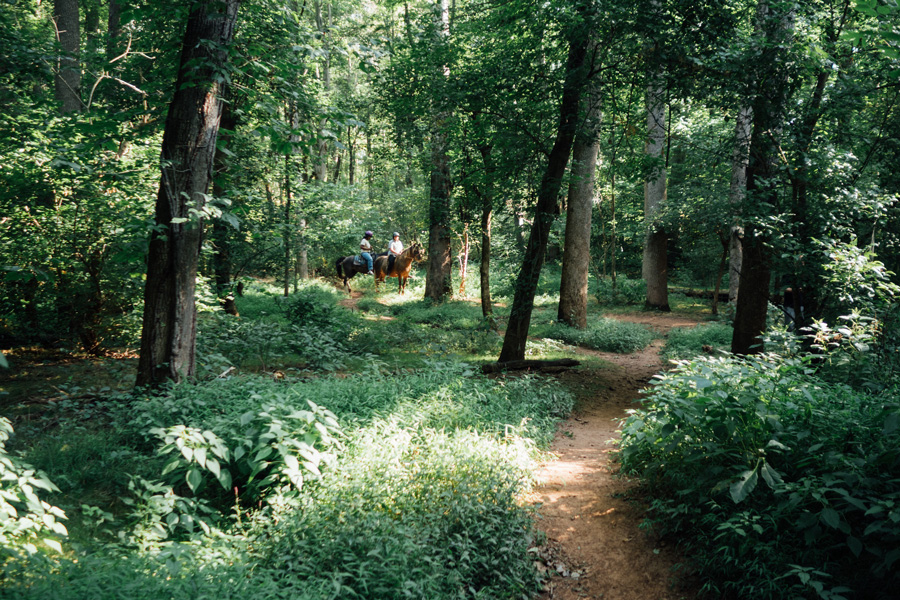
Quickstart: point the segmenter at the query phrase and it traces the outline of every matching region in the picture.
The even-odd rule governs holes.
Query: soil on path
[[[560,427],[551,448],[557,459],[546,463],[538,475],[540,483],[530,498],[539,506],[538,527],[547,534],[547,545],[539,551],[538,567],[548,569],[552,575],[541,598],[547,600],[601,599],[606,600],[666,600],[691,599],[696,595],[675,570],[682,560],[674,548],[640,528],[644,509],[626,495],[637,483],[615,474],[617,467],[609,458],[615,451],[619,425],[652,377],[665,367],[658,355],[664,340],[656,340],[651,346],[638,353],[623,355],[582,350],[586,354],[602,357],[610,365],[596,369],[582,368],[562,373],[559,380],[577,395],[576,410]],[[664,334],[673,327],[694,326],[698,321],[667,314],[616,315],[615,317],[647,325]]]

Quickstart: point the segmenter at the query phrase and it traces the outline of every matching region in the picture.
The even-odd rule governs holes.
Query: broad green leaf
[[[191,491],[196,493],[202,483],[202,474],[198,469],[192,468],[187,472],[186,477],[186,481]]]
[[[837,529],[840,527],[840,516],[837,511],[830,507],[825,507],[820,513],[820,520],[827,525],[832,528]]]
[[[731,497],[735,503],[741,503],[751,493],[758,483],[758,472],[756,467],[753,470],[745,471],[737,482],[733,483],[730,488]]]

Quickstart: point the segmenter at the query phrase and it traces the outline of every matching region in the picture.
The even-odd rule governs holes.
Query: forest
[[[635,485],[624,495],[640,512],[641,539],[666,540],[680,555],[671,598],[874,600],[897,598],[900,587],[900,212],[900,6],[897,0],[388,0],[8,0],[0,13],[0,598],[21,600],[242,598],[316,600],[329,598],[518,599],[586,596],[552,594],[556,574],[539,560],[555,542],[541,526],[540,467],[557,457],[567,421],[602,401],[619,356],[660,355],[655,376],[634,381],[634,403],[618,417],[610,469]],[[374,265],[353,263],[370,238]],[[393,238],[405,248],[390,264],[385,256]],[[674,314],[678,326],[653,327]]]

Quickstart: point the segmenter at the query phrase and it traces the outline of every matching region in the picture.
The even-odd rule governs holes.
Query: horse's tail
[[[345,258],[341,257],[336,260],[335,265],[337,273],[339,278],[344,278],[343,270],[342,267],[342,263],[344,259]]]

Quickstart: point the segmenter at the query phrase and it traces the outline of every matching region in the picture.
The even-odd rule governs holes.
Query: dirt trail
[[[613,365],[605,368],[576,370],[562,374],[559,379],[579,397],[575,413],[559,428],[551,450],[558,458],[544,465],[538,476],[541,483],[530,498],[540,505],[538,527],[547,534],[548,543],[538,564],[554,573],[540,598],[558,600],[592,599],[615,600],[673,600],[694,598],[695,593],[675,581],[672,568],[682,561],[674,549],[641,529],[642,509],[623,497],[636,483],[614,475],[615,466],[609,460],[619,423],[653,375],[664,367],[658,353],[664,342],[658,339],[642,352],[627,355],[582,351],[602,358]],[[675,316],[649,313],[616,317],[648,325],[664,333],[673,327],[692,326],[697,322]]]

